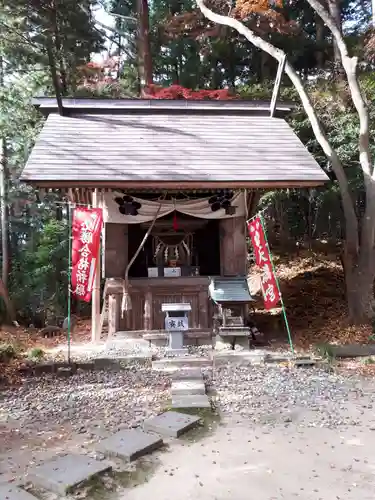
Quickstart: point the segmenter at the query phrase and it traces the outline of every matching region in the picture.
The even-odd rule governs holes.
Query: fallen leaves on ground
[[[371,325],[351,326],[349,322],[345,293],[345,286],[343,270],[337,255],[325,255],[305,252],[297,256],[278,256],[274,257],[276,272],[279,279],[283,298],[294,344],[297,350],[311,349],[313,345],[328,343],[342,344],[361,343],[368,343],[372,332]],[[267,311],[258,308],[256,312],[256,323],[261,325],[259,329],[271,335],[276,334],[275,345],[283,345],[288,340],[281,309],[274,315]]]
[[[371,325],[350,326],[347,311],[343,270],[337,255],[325,255],[306,251],[296,255],[274,256],[275,267],[280,284],[294,345],[297,351],[307,351],[319,344],[332,343],[337,344],[368,343],[372,332]],[[67,341],[66,334],[50,338],[42,338],[39,331],[35,330],[11,327],[0,329],[0,342],[8,342],[18,345],[22,351],[27,352],[35,347],[50,348]],[[275,347],[287,347],[287,335],[281,309],[270,312],[259,307],[256,311],[254,318],[259,330],[265,333]],[[91,337],[91,320],[79,320],[72,336],[73,342],[89,342]],[[20,363],[25,361],[19,358],[4,366],[0,366],[1,374],[7,378],[16,377]],[[259,270],[254,266],[250,272],[255,287]],[[362,370],[368,371],[375,370],[371,365],[362,365]],[[261,307],[261,298],[257,304]]]
[[[372,358],[353,358],[355,359],[342,360],[338,363],[335,370],[339,373],[354,374],[359,375],[365,377],[375,377],[375,360]]]
[[[14,346],[18,354],[17,357],[5,363],[0,363],[0,380],[6,383],[17,384],[22,380],[19,374],[19,369],[25,365],[26,360],[25,355],[34,348],[49,349],[61,344],[67,343],[67,333],[47,338],[43,337],[38,329],[32,328],[26,328],[10,326],[3,326],[0,330],[0,343],[10,344]],[[91,320],[79,319],[72,335],[72,341],[77,342],[89,342],[91,339]]]

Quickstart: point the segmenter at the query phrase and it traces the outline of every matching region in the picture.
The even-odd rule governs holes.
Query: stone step
[[[37,500],[37,498],[24,490],[14,485],[6,484],[0,484],[0,499],[3,500]]]
[[[97,446],[97,450],[108,456],[117,457],[127,461],[132,461],[163,446],[163,439],[154,434],[149,434],[139,429],[125,429],[101,441]]]
[[[282,353],[284,352],[278,353],[276,352],[266,353],[265,362],[268,363],[285,363],[291,361],[292,357],[292,353]]]
[[[166,371],[181,368],[206,367],[212,366],[212,360],[208,359],[209,358],[197,357],[182,356],[180,357],[170,358],[166,358],[158,360],[152,362],[152,369],[161,371],[165,370]]]
[[[265,362],[266,358],[266,353],[260,350],[244,351],[237,351],[232,350],[228,351],[219,351],[215,353],[214,358],[214,362],[215,366],[217,366],[229,363],[238,364],[250,365],[255,364],[260,364]]]
[[[57,457],[42,464],[32,467],[28,472],[28,478],[33,485],[58,494],[64,496],[75,488],[78,484],[88,480],[94,476],[105,472],[111,470],[111,465],[103,461],[96,460],[83,455],[77,455],[69,454],[61,457]]]
[[[200,420],[200,417],[185,414],[174,411],[169,411],[149,419],[144,422],[144,430],[157,433],[166,437],[178,437],[197,425]]]
[[[233,327],[219,327],[218,336],[221,337],[235,337],[242,336],[249,337],[251,333],[250,328],[242,326],[236,327],[237,326]]]
[[[94,365],[94,369],[99,370],[108,370],[112,369],[115,370],[119,370],[128,366],[141,364],[146,366],[151,364],[152,357],[152,353],[145,353],[141,354],[133,354],[125,356],[111,357],[107,357],[95,358],[93,361]]]
[[[186,395],[182,396],[172,396],[172,409],[188,409],[211,408],[211,405],[207,395]]]
[[[184,368],[176,370],[172,375],[172,380],[203,380],[203,376],[201,368],[197,367],[198,368]]]
[[[191,329],[184,332],[184,337],[192,339],[195,338],[205,338],[210,339],[212,336],[212,330],[204,330],[196,329],[198,330]],[[142,334],[142,338],[149,341],[156,340],[161,340],[169,338],[169,333],[166,331],[157,331],[153,332],[149,332]]]
[[[172,382],[172,387],[171,389],[172,397],[176,397],[186,395],[202,395],[206,394],[205,384],[204,384],[203,380],[180,380]]]
[[[297,367],[306,366],[313,366],[316,364],[316,360],[310,357],[298,357],[293,360],[292,361],[293,365]]]

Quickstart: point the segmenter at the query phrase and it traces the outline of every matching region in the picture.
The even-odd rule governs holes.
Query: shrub
[[[17,353],[15,347],[11,344],[6,343],[2,343],[1,345],[0,343],[0,362],[5,363],[9,362],[9,361],[17,356]]]

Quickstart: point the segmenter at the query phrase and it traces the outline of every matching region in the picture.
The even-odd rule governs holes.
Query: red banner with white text
[[[72,292],[77,298],[86,302],[90,302],[99,255],[100,242],[100,238],[103,222],[102,208],[76,208],[73,210],[72,223],[72,269],[71,278]]]
[[[274,274],[268,247],[260,217],[256,217],[248,223],[248,229],[254,250],[256,263],[260,268],[262,272],[261,277],[261,282],[265,308],[268,310],[276,307],[280,300],[280,293],[277,284],[276,278]]]

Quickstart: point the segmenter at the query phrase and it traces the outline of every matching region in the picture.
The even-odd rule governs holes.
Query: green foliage
[[[17,351],[15,347],[11,344],[7,343],[1,343],[0,346],[0,363],[7,363],[16,357],[17,357]]]
[[[30,360],[40,361],[40,360],[44,358],[45,354],[44,350],[42,348],[34,347],[34,348],[30,350],[27,356]]]
[[[44,120],[42,116],[31,104],[31,98],[40,95],[53,95],[54,91],[51,78],[51,66],[46,47],[50,43],[55,66],[60,76],[61,89],[63,93],[72,93],[76,85],[78,67],[90,60],[91,54],[102,49],[103,35],[96,25],[90,11],[96,2],[89,0],[59,2],[57,12],[49,1],[34,2],[30,0],[15,0],[12,5],[0,2],[0,28],[2,35],[0,42],[0,133],[6,142],[6,168],[10,267],[9,282],[9,292],[19,320],[27,324],[32,323],[39,326],[59,315],[65,315],[67,306],[68,234],[67,213],[58,194],[46,193],[44,197],[40,191],[22,183],[18,179]]]
[[[68,226],[66,220],[57,220],[53,218],[55,214],[44,208],[48,219],[21,248],[12,266],[10,291],[20,319],[26,321],[33,322],[35,317],[42,323],[64,315],[66,311],[68,283]]]
[[[297,106],[289,118],[289,123],[302,141],[319,163],[330,175],[332,182],[321,188],[307,190],[295,189],[267,191],[260,200],[260,208],[265,210],[265,218],[273,224],[276,220],[278,227],[287,232],[287,237],[299,240],[316,238],[341,240],[344,235],[344,227],[339,188],[326,157],[317,142],[294,88],[285,86],[281,89],[280,100],[296,102]],[[337,152],[344,166],[359,217],[364,211],[364,189],[363,178],[359,165],[358,135],[359,131],[358,115],[354,109],[347,91],[334,83],[325,79],[320,79],[306,85],[320,120],[323,124],[329,140]],[[361,84],[369,106],[370,124],[370,136],[375,138],[375,74],[371,71],[361,74]],[[266,82],[261,85],[246,85],[240,88],[240,97],[250,99],[270,99],[272,92],[272,82]],[[375,157],[375,141],[371,141],[371,149]]]
[[[319,344],[315,346],[316,353],[325,359],[330,362],[332,362],[335,360],[335,356],[333,348],[330,344]]]
[[[375,359],[372,357],[366,357],[368,358],[364,358],[362,362],[366,365],[370,365],[375,364]]]
[[[51,43],[53,55],[63,92],[69,96],[111,98],[139,96],[137,21],[115,17],[115,28],[104,33],[103,26],[95,22],[92,10],[102,4],[110,11],[133,18],[137,17],[136,0],[68,0],[58,3],[57,12],[48,1],[15,0],[11,3],[0,2],[0,65],[3,70],[4,81],[0,86],[0,131],[7,144],[7,198],[9,209],[9,251],[11,258],[9,288],[19,318],[26,322],[38,323],[66,313],[67,290],[68,220],[59,195],[47,193],[42,200],[38,190],[20,183],[18,177],[44,120],[31,104],[31,97],[38,95],[54,95],[50,63],[47,54],[47,43]],[[215,27],[196,16],[195,3],[191,0],[177,2],[157,1],[149,2],[151,43],[155,83],[166,86],[177,84],[193,89],[232,88],[244,99],[271,99],[277,66],[274,60],[249,44],[233,30]],[[305,0],[296,0],[287,15],[299,25],[300,30],[293,35],[270,32],[266,35],[269,40],[286,51],[290,60],[305,79],[308,90],[331,143],[337,151],[345,167],[358,214],[363,212],[363,179],[358,166],[358,118],[346,89],[329,75],[333,60],[332,39],[323,23],[319,34],[315,15]],[[331,238],[340,240],[343,235],[342,213],[338,183],[334,180],[323,188],[307,190],[281,190],[265,192],[260,202],[270,223],[277,223],[279,233],[294,239]],[[91,56],[102,51],[104,39],[107,43],[108,56],[119,55],[121,62],[118,81],[104,82],[97,86],[77,86],[80,76],[79,67],[89,61]],[[280,99],[298,102],[289,123],[323,168],[330,173],[330,166],[315,139],[295,90],[284,76]],[[369,18],[366,13],[370,3],[342,1],[343,19],[350,27],[345,34],[351,49],[361,57],[363,50],[363,34]],[[373,67],[362,67],[361,84],[370,106],[371,137],[375,137],[375,79]],[[375,156],[375,140],[371,143]]]

